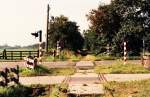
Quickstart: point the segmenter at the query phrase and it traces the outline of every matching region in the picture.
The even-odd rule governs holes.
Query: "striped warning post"
[[[127,61],[127,44],[128,43],[124,42],[124,65],[126,65]]]

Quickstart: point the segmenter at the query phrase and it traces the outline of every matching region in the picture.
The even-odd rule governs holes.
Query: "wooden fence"
[[[0,52],[0,59],[9,60],[21,60],[25,57],[31,56],[36,57],[40,56],[39,55],[39,51],[38,50],[36,51],[20,51],[22,50],[18,51],[8,50],[8,52],[5,48],[4,50],[1,54]]]

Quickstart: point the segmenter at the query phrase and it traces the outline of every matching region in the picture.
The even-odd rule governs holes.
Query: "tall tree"
[[[63,50],[64,48],[76,51],[79,49],[82,49],[83,43],[84,42],[83,38],[80,33],[77,25],[76,22],[69,21],[68,18],[62,15],[58,17],[53,17],[49,25],[50,30],[48,31],[49,37],[49,44],[50,42],[49,46],[52,48],[55,48],[56,46],[57,41],[60,41],[60,45]]]
[[[127,41],[128,47],[127,47],[129,52],[132,54],[139,54],[141,50],[142,46],[142,40],[145,39],[148,44],[147,45],[149,44],[150,37],[147,36],[149,36],[150,20],[150,1],[148,0],[113,0],[110,5],[101,5],[97,8],[99,9],[93,10],[91,11],[88,16],[88,19],[91,23],[90,29],[88,30],[93,30],[88,33],[94,32],[99,34],[98,35],[98,36],[94,39],[99,38],[99,40],[103,44],[102,46],[107,44],[111,44],[113,48],[112,47],[112,51],[116,54],[117,53],[122,53],[123,51],[123,42],[126,41]],[[102,37],[104,38],[100,38],[98,37]]]

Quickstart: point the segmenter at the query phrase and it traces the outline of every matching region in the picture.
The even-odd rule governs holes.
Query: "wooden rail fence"
[[[5,48],[1,54],[0,52],[0,59],[9,60],[21,60],[25,57],[31,56],[36,57],[40,56],[39,55],[39,51],[38,50],[36,51],[23,51],[19,50],[21,51],[17,50],[19,51],[8,50],[8,52]]]

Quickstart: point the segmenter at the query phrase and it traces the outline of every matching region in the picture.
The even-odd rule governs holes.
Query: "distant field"
[[[4,49],[0,49],[0,52],[4,51],[2,50]]]

